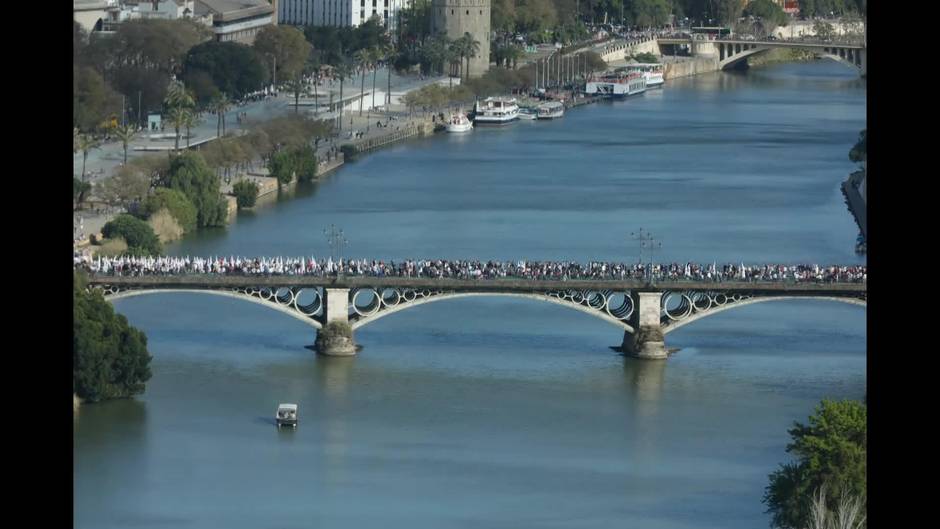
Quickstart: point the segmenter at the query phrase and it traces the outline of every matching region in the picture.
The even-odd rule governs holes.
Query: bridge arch
[[[599,301],[593,304],[589,301],[580,302],[557,295],[532,293],[490,292],[440,292],[416,298],[410,301],[406,301],[389,306],[376,307],[374,312],[363,315],[357,314],[352,315],[350,320],[352,329],[355,330],[381,318],[403,310],[433,302],[454,299],[472,297],[506,297],[526,299],[555,304],[591,315],[630,333],[634,333],[634,327],[625,321],[631,316],[628,312],[620,319],[610,314],[618,314],[617,307],[608,312],[607,305],[610,298],[605,298],[603,307]],[[632,314],[633,308],[631,299],[629,310]],[[355,305],[352,299],[350,304]],[[626,294],[628,300],[630,294]]]
[[[762,53],[776,47],[770,46],[731,44],[719,44],[719,70],[731,69],[749,57]],[[829,48],[797,48],[793,49],[803,49],[811,52],[821,58],[830,59],[862,73],[863,69],[861,55],[859,50],[835,47]]]
[[[113,293],[103,292],[105,300],[112,302],[116,300],[145,295],[156,294],[190,293],[201,294],[206,294],[231,298],[249,302],[280,312],[299,320],[317,330],[323,327],[317,315],[309,315],[293,307],[265,299],[238,291],[207,289],[185,289],[167,288],[165,289],[147,289],[123,290]]]
[[[687,316],[672,320],[664,315],[662,327],[664,335],[703,318],[717,314],[728,310],[764,302],[784,300],[809,300],[838,302],[867,308],[867,300],[851,297],[825,296],[756,296],[729,303],[700,310],[694,307],[694,302]]]

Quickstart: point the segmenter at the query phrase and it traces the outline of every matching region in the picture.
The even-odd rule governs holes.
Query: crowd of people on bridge
[[[768,264],[758,265],[680,263],[652,264],[592,261],[584,264],[573,261],[499,261],[420,259],[393,261],[361,259],[318,259],[311,257],[186,257],[178,256],[144,257],[129,256],[113,257],[93,257],[76,253],[73,265],[95,275],[129,276],[212,274],[242,276],[386,277],[476,280],[520,279],[535,280],[635,280],[651,279],[658,281],[748,281],[846,283],[863,283],[867,281],[867,267],[863,265]]]

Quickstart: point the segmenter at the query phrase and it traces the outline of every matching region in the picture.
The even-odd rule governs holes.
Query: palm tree
[[[373,79],[372,102],[372,110],[375,106],[376,78],[378,67],[378,63],[387,53],[383,46],[375,46],[370,51],[370,55],[373,65]],[[385,67],[389,68],[388,63]]]
[[[354,55],[354,59],[360,69],[361,79],[361,90],[359,108],[359,115],[362,116],[364,93],[364,77],[371,60],[371,52],[367,49],[359,49]]]
[[[180,127],[186,125],[185,111],[195,106],[194,100],[181,81],[172,81],[169,86],[164,100],[164,104],[167,108],[169,112],[171,122],[173,122],[175,127],[175,150],[179,151],[179,145]]]
[[[185,108],[181,107],[171,107],[168,116],[169,120],[173,125],[176,132],[175,137],[175,151],[179,152],[180,129],[185,127],[187,123],[189,111]]]
[[[194,111],[190,109],[186,109],[184,114],[183,123],[182,123],[186,130],[186,146],[188,150],[190,146],[190,136],[191,138],[190,129],[199,123],[199,120],[196,115]]]
[[[85,183],[85,171],[87,158],[89,151],[99,147],[99,142],[91,136],[86,134],[79,135],[75,144],[76,149],[82,152],[83,156],[83,162],[81,176],[81,181]]]
[[[353,71],[352,66],[348,58],[345,55],[341,56],[339,63],[334,68],[335,75],[340,78],[340,120],[339,129],[342,130],[343,109],[344,105],[343,100],[344,79],[351,77]]]
[[[467,61],[467,77],[469,77],[470,60],[475,57],[480,50],[480,42],[474,39],[472,35],[467,31],[461,39],[464,42],[463,47]]]
[[[217,136],[220,137],[224,136],[225,130],[225,114],[230,108],[231,102],[226,93],[220,92],[210,103],[210,109],[216,114],[218,119],[217,124]]]
[[[449,75],[453,75],[453,70],[454,62],[457,62],[458,66],[458,76],[462,78],[462,69],[463,59],[466,53],[462,39],[456,39],[458,40],[451,41],[447,47],[447,54],[450,60],[450,64],[448,65],[449,71]]]
[[[114,131],[115,136],[123,143],[124,156],[123,163],[127,165],[127,155],[129,142],[136,136],[136,130],[129,124],[117,127]]]

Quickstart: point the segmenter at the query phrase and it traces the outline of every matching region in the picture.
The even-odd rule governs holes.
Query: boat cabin
[[[291,426],[296,429],[298,418],[297,412],[298,406],[295,404],[283,403],[278,406],[276,417],[276,422],[279,429],[282,425]]]

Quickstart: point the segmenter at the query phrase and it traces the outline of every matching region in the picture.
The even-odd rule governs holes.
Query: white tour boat
[[[518,116],[520,120],[537,120],[537,111],[534,109],[526,107],[521,107]]]
[[[449,120],[445,126],[447,132],[452,133],[467,132],[473,129],[473,124],[464,113],[456,113],[451,115]]]
[[[514,98],[499,98],[489,97],[482,101],[476,102],[474,113],[474,122],[485,124],[502,124],[511,122],[519,118],[519,108]]]
[[[645,77],[640,73],[634,72],[623,74],[612,74],[597,78],[597,77],[589,79],[585,87],[585,94],[590,95],[599,95],[617,98],[622,98],[634,95],[641,94],[647,90]]]
[[[627,65],[626,70],[628,72],[634,72],[642,74],[646,81],[647,88],[652,88],[661,87],[664,83],[664,65],[657,63],[639,63]]]
[[[278,406],[276,417],[276,423],[279,430],[283,426],[291,426],[296,429],[298,420],[297,411],[297,404],[283,403]]]
[[[563,117],[565,109],[564,104],[558,101],[551,101],[540,104],[537,108],[537,119],[554,119]]]

